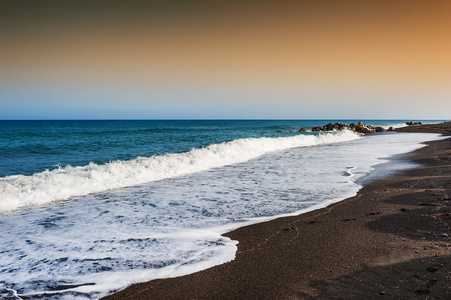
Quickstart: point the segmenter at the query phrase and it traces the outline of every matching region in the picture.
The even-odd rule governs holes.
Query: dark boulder
[[[357,124],[353,123],[349,124],[350,125],[340,122],[334,123],[336,124],[329,123],[323,126],[316,126],[311,129],[312,132],[330,131],[335,130],[337,131],[348,130],[352,131],[356,133],[362,133],[364,134],[377,132],[394,131],[392,127],[388,130],[380,126],[376,127],[371,125],[364,124],[363,122],[358,122]],[[304,128],[302,128],[297,132],[304,132],[308,131]]]
[[[325,130],[330,131],[334,129],[334,124],[330,123],[329,123],[328,124],[324,126]]]
[[[334,125],[336,129],[341,131],[341,130],[347,126],[346,124],[339,122],[337,123],[334,124]]]
[[[408,126],[415,125],[422,125],[422,123],[421,122],[409,121],[411,122],[406,122],[406,125],[410,125]]]
[[[317,127],[313,127],[311,131],[314,132],[319,131],[323,131],[324,130],[323,127],[319,126],[315,126]]]
[[[363,126],[359,132],[362,133],[366,134],[369,133],[374,133],[376,130],[375,129],[368,126]]]

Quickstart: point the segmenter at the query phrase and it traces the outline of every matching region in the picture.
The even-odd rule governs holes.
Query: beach
[[[421,165],[387,177],[383,176],[366,184],[355,196],[323,208],[293,217],[285,217],[245,227],[229,232],[225,236],[239,242],[236,257],[233,261],[182,277],[169,278],[136,284],[103,299],[344,299],[354,299],[386,297],[398,299],[427,298],[451,298],[451,267],[450,262],[451,238],[451,137],[440,141],[428,142],[427,146],[396,159],[407,160]],[[396,130],[402,132],[430,132],[451,135],[451,121],[446,123],[404,127]]]
[[[234,1],[142,1],[136,4],[123,1],[61,1],[47,4],[40,1],[1,1],[0,10],[0,79],[0,300],[185,299],[377,299],[451,298],[450,249],[451,64],[451,1]]]

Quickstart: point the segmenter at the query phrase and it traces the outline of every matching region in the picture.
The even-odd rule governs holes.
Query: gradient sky
[[[163,118],[290,119],[370,119],[451,119],[451,1],[384,1],[320,1],[209,1],[169,0],[143,3],[128,1],[72,1],[1,1],[0,10],[0,119],[159,119]]]

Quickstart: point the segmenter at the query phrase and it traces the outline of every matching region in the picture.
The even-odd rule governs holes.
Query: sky
[[[173,0],[161,1],[18,1],[0,2],[0,119],[451,119],[451,0],[424,1],[420,0],[338,1],[327,0],[303,1],[232,0],[228,1]]]

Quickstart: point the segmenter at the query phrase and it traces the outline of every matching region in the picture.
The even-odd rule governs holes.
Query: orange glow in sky
[[[0,84],[5,92],[0,94],[0,105],[15,97],[24,103],[35,101],[17,87],[26,90],[62,108],[79,105],[89,109],[90,98],[119,111],[122,106],[133,103],[149,113],[143,117],[222,118],[430,118],[445,119],[450,117],[451,75],[451,1],[358,1],[234,2],[212,5],[202,1],[174,1],[167,5],[150,4],[144,8],[122,4],[93,8],[88,12],[78,7],[57,7],[50,11],[42,9],[24,11],[20,6],[4,7],[0,35],[3,46],[0,50]],[[205,108],[201,115],[183,115],[183,107],[203,104]],[[376,103],[390,106],[393,111],[370,108]],[[61,97],[65,87],[74,93],[73,97]],[[219,113],[224,106],[230,107],[224,114]],[[179,113],[171,114],[171,110],[181,109]],[[273,110],[281,106],[285,107],[286,113],[281,109]]]

